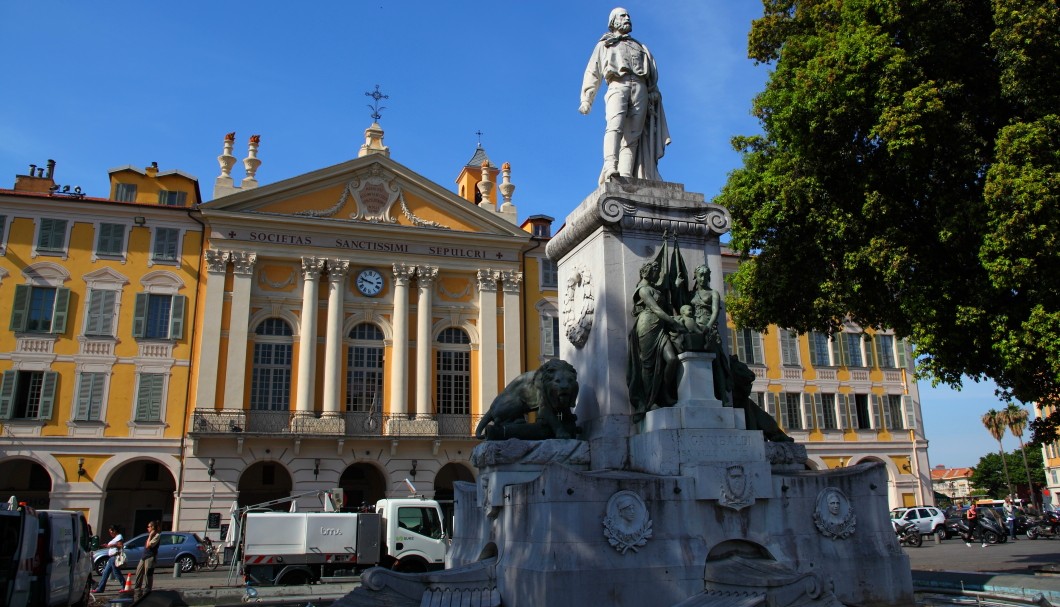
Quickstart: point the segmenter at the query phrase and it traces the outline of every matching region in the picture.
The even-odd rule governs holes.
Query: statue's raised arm
[[[583,114],[588,114],[602,82],[606,81],[605,107],[606,121],[604,140],[604,164],[599,180],[601,184],[617,176],[661,180],[658,170],[658,161],[664,154],[670,139],[657,84],[658,74],[655,62],[647,47],[631,37],[632,25],[628,10],[616,7],[610,14],[607,33],[598,42],[589,61],[583,80],[579,110]]]

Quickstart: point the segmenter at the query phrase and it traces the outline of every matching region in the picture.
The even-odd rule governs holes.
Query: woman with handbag
[[[143,555],[136,569],[134,577],[134,586],[135,594],[139,597],[152,591],[155,566],[156,559],[161,538],[159,529],[160,521],[152,521],[147,524],[148,534]]]
[[[124,563],[124,551],[123,553],[124,540],[121,525],[110,525],[108,529],[111,539],[104,545],[108,550],[108,561],[103,571],[99,585],[90,592],[95,593],[100,593],[105,592],[106,585],[109,577],[113,575],[117,580],[120,586],[122,584],[121,567]],[[119,554],[121,562],[119,563]]]

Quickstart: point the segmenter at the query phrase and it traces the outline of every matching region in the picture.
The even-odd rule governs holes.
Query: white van
[[[54,607],[87,604],[90,590],[91,557],[88,551],[89,527],[83,515],[78,512],[54,510],[37,511],[13,499],[0,505],[0,604],[12,607]]]
[[[83,515],[79,512],[56,510],[41,510],[37,512],[40,529],[38,539],[38,579],[45,580],[34,597],[38,599],[34,604],[51,606],[84,605],[87,601],[90,592],[91,554],[89,550],[89,527]]]

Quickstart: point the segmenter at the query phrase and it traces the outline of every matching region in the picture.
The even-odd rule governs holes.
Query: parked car
[[[161,535],[158,553],[156,560],[156,567],[180,566],[182,572],[192,572],[198,565],[206,564],[207,552],[199,536],[191,532],[181,532],[163,531]],[[124,547],[126,561],[122,571],[134,571],[142,557],[147,536],[146,532],[125,542]],[[106,547],[93,552],[94,571],[101,575],[108,559]]]
[[[896,508],[891,511],[891,520],[900,520],[914,524],[922,535],[936,534],[944,540],[950,536],[945,523],[946,518],[944,513],[937,508],[929,506],[916,506]]]

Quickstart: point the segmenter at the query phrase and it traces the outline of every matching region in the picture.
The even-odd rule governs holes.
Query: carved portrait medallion
[[[606,514],[603,520],[604,534],[610,545],[623,555],[630,550],[637,552],[639,547],[644,546],[652,535],[652,522],[649,518],[646,505],[639,495],[631,491],[625,490],[616,493],[607,501]]]
[[[753,484],[748,480],[744,466],[738,464],[728,466],[725,471],[718,503],[722,506],[738,510],[753,504],[755,500],[754,495]]]
[[[849,500],[841,490],[835,487],[827,487],[818,494],[815,511],[813,516],[815,525],[821,534],[832,539],[844,539],[851,536],[855,532],[856,518],[853,507]]]

